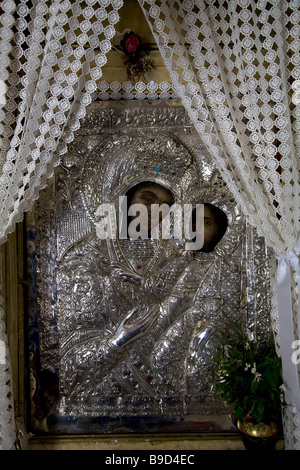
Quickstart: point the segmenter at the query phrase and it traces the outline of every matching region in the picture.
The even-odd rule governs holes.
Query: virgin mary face
[[[158,213],[158,206],[165,204],[170,208],[174,202],[174,196],[165,188],[157,183],[145,182],[134,187],[127,193],[128,201],[128,208],[136,204],[140,204],[146,207],[147,211],[143,212],[139,217],[140,224],[147,227],[148,235],[150,235],[151,231],[155,226],[155,221],[161,222],[163,217],[161,212]],[[135,217],[128,218],[130,223]]]

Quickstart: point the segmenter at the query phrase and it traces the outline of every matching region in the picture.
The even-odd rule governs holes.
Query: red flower
[[[124,52],[123,57],[123,62],[127,69],[127,73],[130,80],[136,81],[142,78],[145,72],[150,70],[152,66],[149,58],[144,56],[142,44],[142,40],[133,31],[129,31],[131,32],[125,34],[123,39],[120,44]]]
[[[132,32],[125,34],[123,41],[122,39],[122,44],[124,52],[129,55],[134,54],[135,54],[141,45],[141,39],[136,35]]]

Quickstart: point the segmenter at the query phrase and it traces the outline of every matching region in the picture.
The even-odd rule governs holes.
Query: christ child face
[[[223,236],[226,230],[227,226],[227,219],[225,213],[220,209],[209,204],[204,204],[204,219],[203,223],[204,235],[204,241],[202,249],[199,251],[207,252],[211,252]],[[194,231],[198,230],[194,222],[192,225]],[[202,224],[201,227],[202,230]]]

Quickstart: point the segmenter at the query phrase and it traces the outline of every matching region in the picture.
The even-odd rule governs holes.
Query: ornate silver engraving
[[[215,346],[214,333],[224,319],[235,318],[243,314],[249,328],[254,330],[258,322],[268,332],[269,316],[268,254],[263,241],[247,223],[213,164],[183,109],[174,100],[171,105],[164,103],[94,103],[57,171],[55,177],[37,203],[34,213],[34,224],[30,229],[35,235],[36,271],[40,358],[42,370],[59,370],[59,395],[51,414],[57,417],[116,417],[129,416],[142,417],[165,416],[222,415],[229,410],[212,395],[213,370],[210,357]],[[100,203],[111,203],[118,210],[119,196],[124,196],[129,188],[142,181],[156,182],[171,190],[178,203],[211,203],[227,214],[228,224],[226,234],[212,253],[186,251],[184,243],[173,239],[141,240],[111,239],[99,240],[95,227],[104,220],[96,213]]]

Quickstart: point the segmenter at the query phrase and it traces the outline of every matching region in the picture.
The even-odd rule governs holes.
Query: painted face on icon
[[[128,194],[128,206],[129,208],[136,204],[141,204],[147,209],[139,214],[139,223],[143,228],[147,227],[148,234],[150,235],[151,231],[156,225],[162,221],[163,215],[162,211],[159,211],[159,206],[165,205],[166,208],[171,207],[174,202],[174,197],[168,190],[159,184],[146,182],[133,188]],[[129,223],[136,218],[132,216],[128,218]],[[138,230],[141,227],[137,227]]]
[[[225,214],[222,210],[217,207],[210,204],[204,204],[204,219],[203,223],[204,237],[204,241],[202,249],[198,251],[209,252],[213,251],[215,247],[223,237],[226,231],[227,225],[227,218]],[[192,226],[194,232],[197,230],[196,224],[194,222]]]

